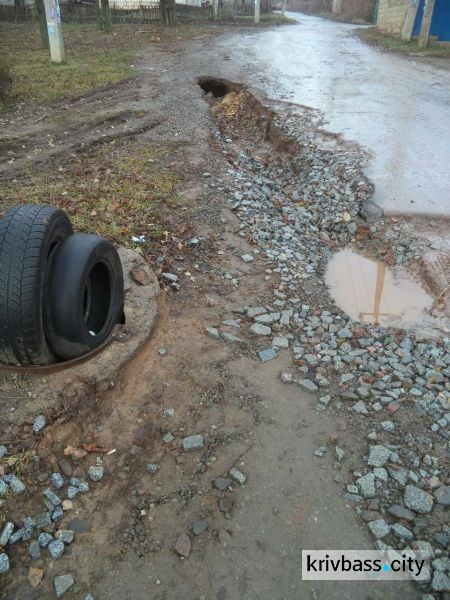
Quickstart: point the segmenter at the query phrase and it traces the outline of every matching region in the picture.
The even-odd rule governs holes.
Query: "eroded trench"
[[[439,282],[434,276],[425,260],[414,265],[414,276],[404,269],[397,269],[386,240],[379,240],[383,248],[382,259],[378,253],[377,243],[364,244],[364,231],[370,230],[370,216],[367,224],[367,211],[362,209],[358,226],[361,232],[359,239],[347,239],[348,247],[336,247],[324,269],[327,289],[335,303],[347,316],[362,323],[407,329],[423,326],[439,329],[444,325],[443,313],[449,312],[449,307],[445,300],[448,282],[441,276]],[[220,78],[205,76],[197,79],[198,84],[205,94],[205,100],[209,103],[218,128],[226,136],[235,137],[247,152],[267,159],[266,150],[286,164],[295,176],[301,175],[304,167],[298,159],[301,149],[297,141],[280,129],[276,122],[276,113],[257,98],[245,85]],[[331,152],[339,152],[338,148],[331,146]],[[325,140],[325,145],[330,145],[329,135]],[[288,184],[287,189],[288,196],[292,191]],[[370,197],[365,203],[372,204]],[[344,213],[344,219],[348,218],[348,213]],[[383,218],[381,210],[378,217]]]

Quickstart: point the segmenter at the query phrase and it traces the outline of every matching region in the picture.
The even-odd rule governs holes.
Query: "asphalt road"
[[[234,60],[244,57],[248,67],[248,78],[253,86],[261,89],[271,98],[287,100],[317,109],[323,113],[326,129],[343,135],[346,140],[356,141],[372,155],[367,173],[375,185],[375,199],[388,213],[450,215],[450,70],[446,59],[428,59],[401,56],[381,51],[364,43],[355,34],[356,26],[299,14],[290,14],[298,23],[243,36],[223,39],[223,45]]]

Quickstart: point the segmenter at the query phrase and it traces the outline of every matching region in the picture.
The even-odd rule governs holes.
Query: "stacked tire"
[[[62,210],[52,206],[25,205],[10,209],[0,222],[0,362],[11,365],[45,365],[82,356],[104,343],[110,336],[115,325],[121,322],[123,312],[124,292],[122,267],[118,253],[111,242],[98,236],[81,233],[74,233],[69,219]]]

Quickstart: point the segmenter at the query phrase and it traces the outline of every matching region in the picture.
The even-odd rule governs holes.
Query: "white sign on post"
[[[53,62],[62,63],[65,59],[64,45],[63,41],[61,23],[61,18],[59,2],[58,0],[44,0],[47,25],[51,58]]]

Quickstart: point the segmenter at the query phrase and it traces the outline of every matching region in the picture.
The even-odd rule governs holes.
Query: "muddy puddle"
[[[344,249],[333,256],[328,265],[325,278],[331,294],[338,306],[353,319],[360,322],[405,328],[412,328],[423,325],[438,325],[429,313],[433,305],[433,298],[416,282],[408,278],[406,274],[395,274],[382,262],[369,259],[349,249]]]

